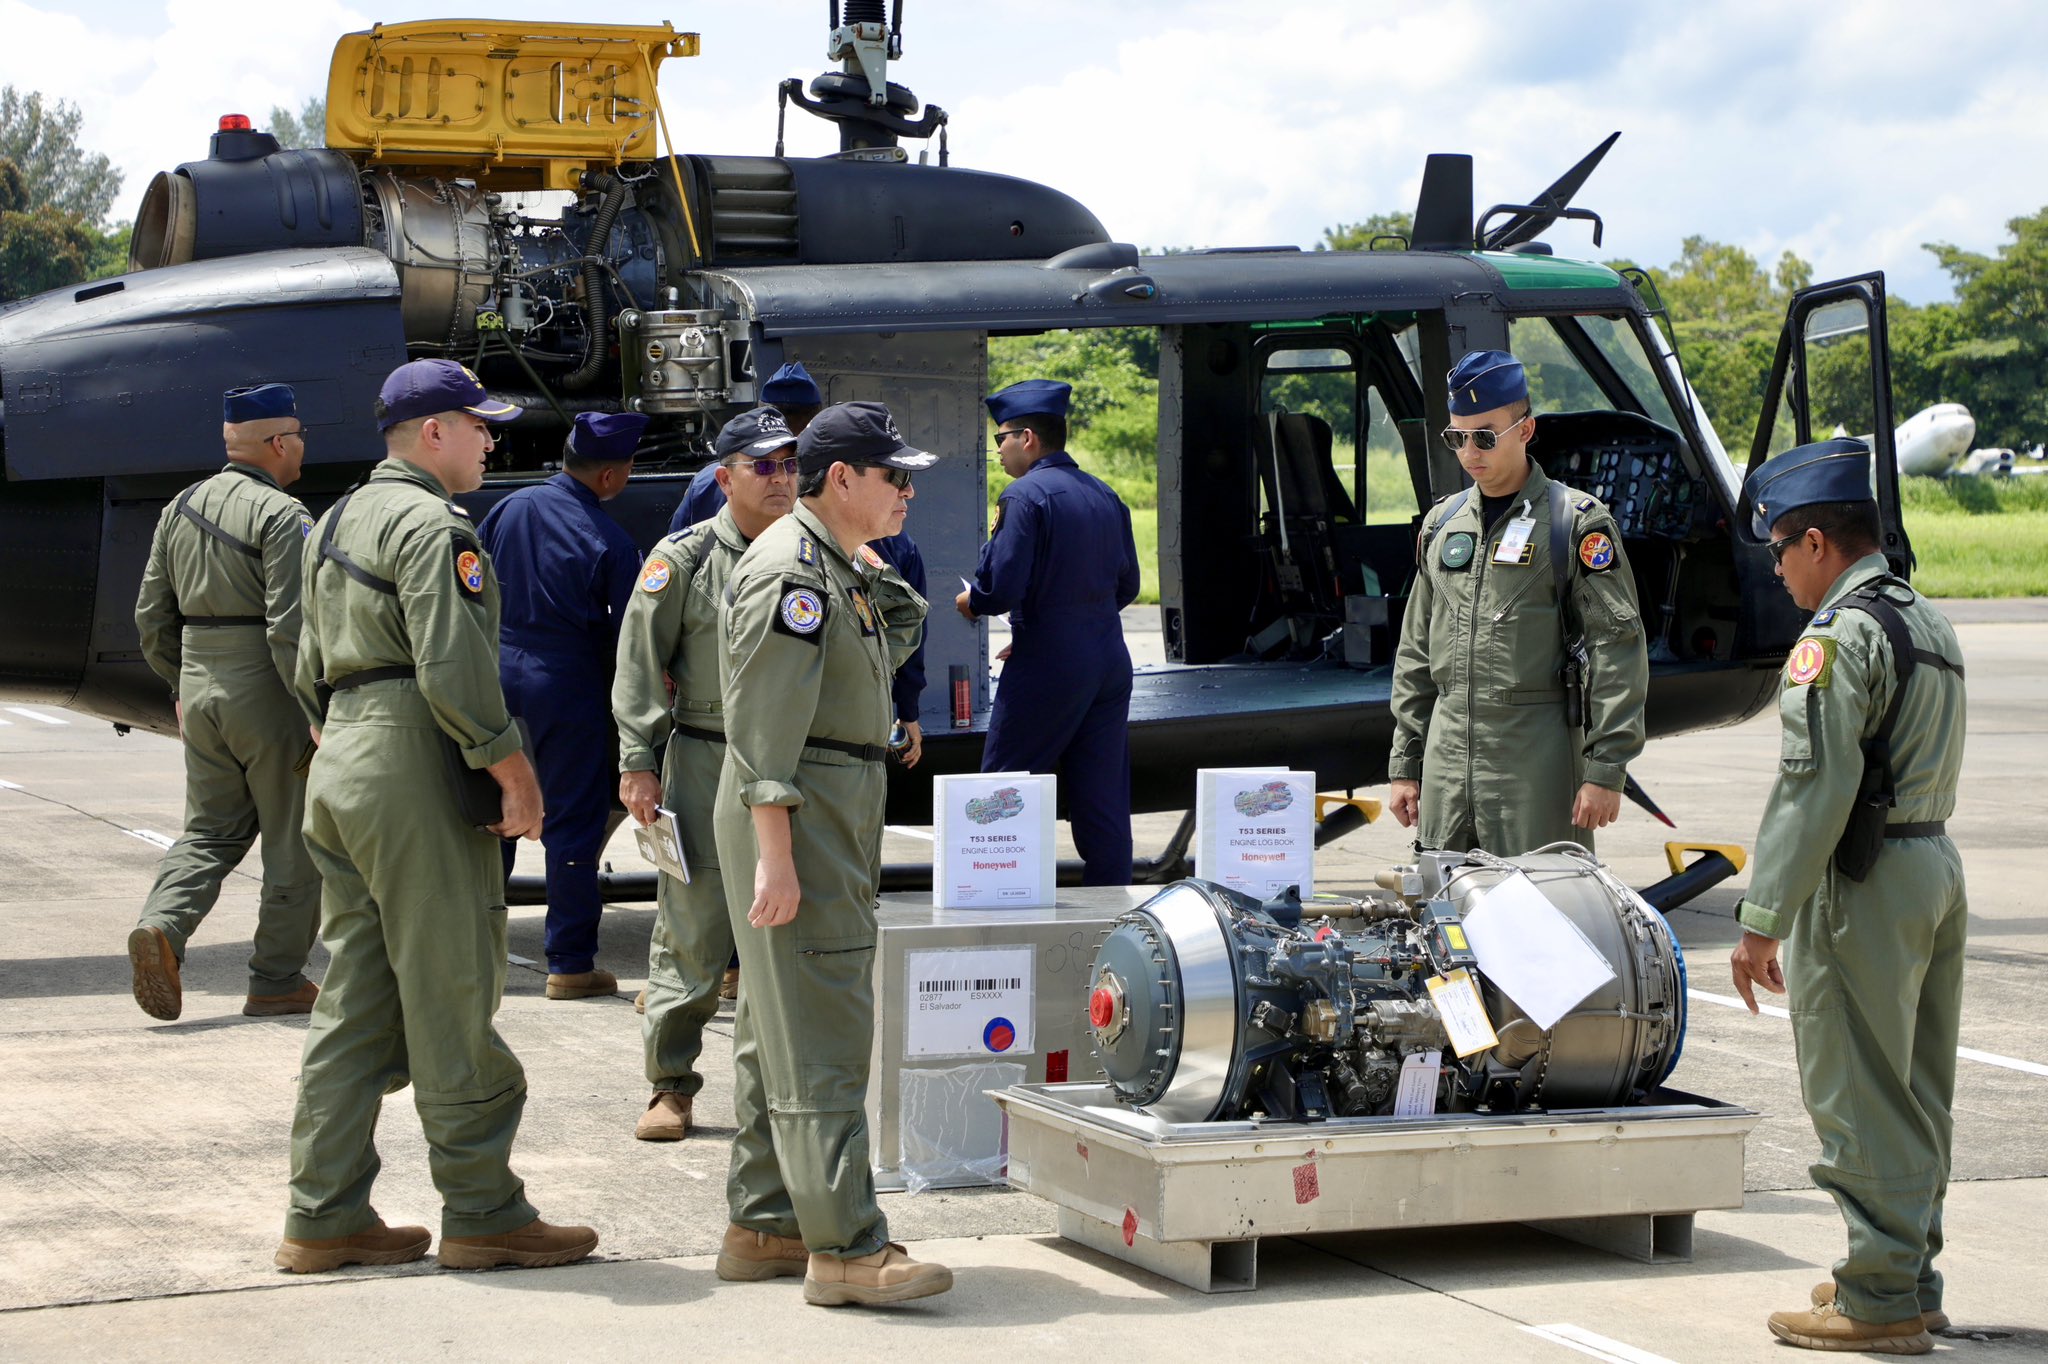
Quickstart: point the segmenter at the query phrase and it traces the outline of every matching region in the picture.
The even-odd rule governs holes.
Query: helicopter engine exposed
[[[1477,855],[1435,854],[1383,877],[1395,895],[1329,906],[1283,897],[1263,904],[1205,881],[1179,881],[1121,919],[1100,946],[1091,972],[1090,1021],[1097,1056],[1118,1099],[1169,1121],[1198,1122],[1262,1116],[1279,1122],[1392,1114],[1406,1065],[1426,1067],[1424,1111],[1493,1112],[1615,1106],[1640,1101],[1668,1076],[1682,1049],[1686,1017],[1683,954],[1668,925],[1579,848],[1566,847],[1506,860]],[[1523,871],[1607,961],[1615,975],[1545,1031],[1479,971],[1460,924],[1474,898]],[[1462,968],[1472,972],[1497,1041],[1485,1049],[1457,1057],[1429,985]]]

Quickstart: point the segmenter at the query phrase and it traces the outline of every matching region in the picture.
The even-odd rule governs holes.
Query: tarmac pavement
[[[1816,1149],[1799,1105],[1788,1022],[1723,1006],[1741,875],[1672,916],[1690,957],[1695,1009],[1675,1085],[1762,1112],[1748,1143],[1746,1207],[1700,1215],[1691,1264],[1640,1265],[1515,1226],[1267,1242],[1255,1293],[1207,1297],[1056,1239],[1049,1204],[1008,1189],[883,1196],[895,1236],[958,1272],[952,1294],[886,1311],[808,1309],[795,1282],[725,1285],[712,1275],[731,1122],[729,1014],[708,1038],[700,1133],[677,1145],[636,1143],[629,1132],[647,1097],[632,995],[642,982],[651,909],[617,906],[607,915],[601,963],[621,976],[620,995],[576,1003],[544,1000],[540,908],[511,910],[512,971],[499,1026],[526,1065],[532,1090],[514,1161],[546,1218],[597,1225],[601,1259],[577,1267],[473,1274],[418,1265],[294,1279],[269,1265],[283,1219],[290,1110],[304,1022],[240,1017],[257,884],[253,856],[190,947],[183,1018],[160,1024],[132,1003],[124,941],[183,806],[179,746],[42,706],[0,711],[0,1193],[0,1359],[285,1359],[524,1358],[707,1350],[742,1359],[771,1353],[915,1350],[938,1359],[1080,1349],[1173,1358],[1298,1349],[1309,1340],[1365,1360],[1436,1359],[1485,1351],[1502,1359],[1787,1360],[1761,1326],[1767,1311],[1798,1305],[1840,1250],[1840,1220],[1805,1175]],[[1957,1115],[1947,1266],[1956,1333],[1939,1344],[1960,1358],[2048,1360],[2048,1017],[2048,926],[2040,794],[2048,744],[2039,680],[2048,657],[2048,602],[1953,603],[1969,671],[1970,739],[1955,833],[1970,875],[1972,912]],[[1744,726],[1655,742],[1635,773],[1690,839],[1752,845],[1777,746],[1774,712]],[[436,1222],[419,1128],[403,1090],[386,1104],[377,1206],[388,1221]],[[1321,851],[1318,881],[1341,892],[1407,855],[1408,834],[1382,821]],[[1600,851],[1634,885],[1664,876],[1666,830],[1629,806]],[[1126,633],[1141,664],[1160,657],[1152,612],[1132,613]],[[1162,814],[1138,820],[1139,851],[1157,849],[1177,819]],[[921,861],[931,845],[892,832],[884,858]],[[627,834],[609,852],[620,867],[640,865]]]

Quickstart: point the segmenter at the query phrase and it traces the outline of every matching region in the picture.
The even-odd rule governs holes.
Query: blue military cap
[[[1472,415],[1495,410],[1528,399],[1528,389],[1524,365],[1509,352],[1494,350],[1480,350],[1466,353],[1448,373],[1449,410],[1452,415]]]
[[[297,417],[295,393],[292,387],[281,382],[229,389],[223,394],[223,421],[229,425],[268,419]]]
[[[1031,415],[1045,415],[1065,417],[1068,413],[1072,390],[1071,386],[1063,382],[1046,380],[1025,380],[1010,386],[984,399],[992,418],[998,424]]]
[[[881,465],[911,471],[928,469],[939,456],[907,446],[886,406],[878,402],[856,401],[829,406],[809,424],[798,438],[799,471],[807,474],[826,469],[836,462]]]
[[[584,412],[576,415],[568,441],[569,454],[575,458],[593,460],[624,460],[634,457],[641,435],[651,419],[645,414],[630,412]]]
[[[774,407],[764,405],[742,413],[728,421],[720,431],[715,444],[716,455],[721,460],[737,455],[749,457],[764,457],[795,443],[798,438],[791,430],[784,415]]]
[[[823,397],[817,384],[801,362],[789,362],[777,369],[762,386],[760,397],[764,403],[804,406],[822,405]]]
[[[376,418],[381,431],[406,421],[459,410],[493,422],[511,421],[521,415],[521,408],[493,400],[477,375],[459,363],[447,358],[413,360],[395,369],[386,379],[379,394]]]
[[[1875,501],[1871,477],[1871,449],[1863,439],[1839,437],[1790,449],[1768,460],[1746,480],[1742,500],[1750,507],[1750,530],[1759,539],[1769,539],[1772,526],[1788,513],[1815,504]]]

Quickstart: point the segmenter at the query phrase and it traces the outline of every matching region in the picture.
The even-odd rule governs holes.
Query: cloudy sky
[[[1148,246],[1313,243],[1326,225],[1412,204],[1425,152],[1473,152],[1480,205],[1534,194],[1611,130],[1624,135],[1580,199],[1608,222],[1603,254],[1668,263],[1689,233],[1737,243],[1768,261],[1787,248],[1814,262],[1820,277],[1881,267],[1898,295],[1918,301],[1947,296],[1948,282],[1919,244],[1938,239],[1988,251],[2005,238],[2003,222],[2048,203],[2048,132],[2039,62],[2048,45],[2048,6],[2017,0],[1930,6],[1922,0],[1845,0],[1826,6],[1755,0],[1674,3],[1414,4],[1132,0],[909,0],[899,80],[950,111],[956,163],[1044,180],[1086,202],[1116,237]],[[620,0],[605,5],[511,0],[377,13],[334,0],[223,7],[217,0],[0,0],[0,81],[79,104],[88,146],[109,153],[126,178],[115,212],[129,217],[152,173],[201,156],[218,115],[235,110],[257,118],[322,92],[335,37],[370,23],[484,11],[496,17],[544,20],[600,11],[610,23],[674,21],[703,35],[703,56],[667,65],[662,85],[672,129],[687,152],[770,152],[777,80],[824,69],[822,0],[699,0],[688,6]],[[794,115],[790,151],[816,154],[836,145],[825,125]],[[1562,252],[1591,252],[1583,226],[1552,231]]]

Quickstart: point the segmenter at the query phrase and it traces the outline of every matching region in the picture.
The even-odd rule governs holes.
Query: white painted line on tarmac
[[[145,829],[123,829],[124,833],[161,848],[168,849],[172,846],[175,840],[169,836],[156,831]]]
[[[1958,1047],[1957,1056],[1961,1059],[2048,1078],[2048,1065],[2004,1056],[1966,1047]],[[1695,999],[1745,1011],[1747,1007],[1740,998],[1716,994],[1689,988],[1688,997]],[[1759,1004],[1760,1012],[1773,1017],[1790,1018],[1788,1010],[1775,1006]]]
[[[11,713],[35,720],[47,725],[59,726],[68,725],[69,721],[64,719],[44,714],[24,707],[12,706],[5,708]]]
[[[524,967],[531,967],[535,965],[535,961],[513,953],[508,952],[507,957],[508,964]]]
[[[0,789],[13,790],[23,790],[24,788],[18,784],[8,781],[0,780]]]
[[[13,723],[4,719],[0,719],[0,727],[5,727],[9,726]]]
[[[887,831],[919,840],[929,842],[934,842],[936,837],[932,833],[905,826],[886,826]]]
[[[1739,997],[1716,994],[1696,989],[1687,989],[1690,998],[1740,1010],[1747,1011],[1748,1007]],[[1773,1017],[1790,1019],[1789,1012],[1784,1008],[1760,1002],[1758,1008],[1762,1014]]]
[[[1522,1330],[1592,1357],[1614,1364],[1675,1364],[1668,1358],[1610,1339],[1567,1322],[1540,1326],[1522,1325]]]
[[[1959,1058],[2040,1076],[2048,1077],[2048,1065],[2006,1057],[1959,1046],[1957,1053]]]

